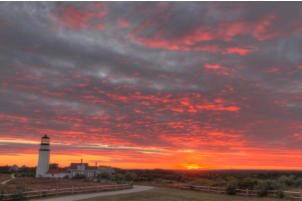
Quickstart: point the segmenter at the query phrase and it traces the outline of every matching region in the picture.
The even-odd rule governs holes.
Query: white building
[[[96,173],[97,167],[91,167],[87,164],[89,163],[84,163],[80,162],[82,163],[71,163],[70,168],[70,176],[73,177],[77,175],[83,175],[89,178],[97,176],[97,171]]]
[[[114,169],[111,167],[105,167],[99,166],[101,167],[93,166],[89,166],[88,163],[82,163],[82,160],[81,163],[71,163],[69,170],[70,172],[70,177],[73,177],[77,175],[83,175],[88,178],[92,178],[98,176],[96,175],[100,174],[104,172],[108,172],[106,173],[112,174],[114,173]]]
[[[39,153],[38,165],[36,171],[36,177],[46,177],[46,175],[49,169],[49,158],[50,154],[49,143],[49,137],[46,135],[41,138],[41,142],[40,146]]]

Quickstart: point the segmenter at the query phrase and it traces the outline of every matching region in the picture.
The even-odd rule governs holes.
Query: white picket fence
[[[15,198],[19,196],[25,198],[30,198],[43,197],[55,195],[70,194],[92,192],[110,191],[126,189],[130,189],[134,186],[131,184],[116,184],[114,185],[106,185],[88,186],[84,186],[78,187],[80,186],[75,186],[68,188],[60,188],[50,189],[31,191],[25,191],[19,194],[13,194],[15,193],[7,194],[3,194],[3,196],[2,200],[3,200],[7,201],[17,199]]]
[[[215,193],[226,194],[226,188],[224,187],[219,187],[203,186],[185,185],[184,186],[183,184],[182,189],[187,189],[200,191],[205,192],[211,192]],[[298,200],[302,200],[302,192],[284,191],[282,191],[284,195],[285,198],[295,199]],[[236,195],[247,196],[257,196],[257,192],[256,190],[242,189],[236,189]],[[280,193],[280,191],[274,190],[269,190],[267,195],[269,197],[278,197],[278,193]]]

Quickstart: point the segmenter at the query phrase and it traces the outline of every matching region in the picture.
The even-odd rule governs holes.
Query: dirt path
[[[14,179],[15,179],[15,175],[13,174],[11,174],[11,178],[6,180],[0,183],[3,185],[7,184],[8,182]]]
[[[124,194],[138,192],[152,189],[154,187],[147,186],[143,186],[133,185],[135,186],[131,189],[122,190],[106,192],[93,193],[85,194],[70,195],[68,196],[58,197],[46,199],[32,200],[30,201],[73,201],[85,199],[97,197],[107,196],[112,195]]]

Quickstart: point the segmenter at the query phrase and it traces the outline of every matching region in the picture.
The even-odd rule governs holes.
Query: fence
[[[280,193],[284,195],[284,198],[286,198],[298,200],[302,200],[302,192],[285,191],[269,190],[267,192],[267,196],[270,197],[279,197],[280,195]],[[184,185],[183,184],[182,189],[187,189],[200,191],[205,192],[210,192],[217,193],[226,194],[226,188],[222,187],[201,186],[186,185]],[[257,196],[258,194],[256,190],[242,189],[236,189],[236,195],[247,196]]]
[[[22,198],[31,198],[44,197],[54,195],[70,194],[91,192],[110,191],[116,190],[129,189],[133,187],[133,185],[131,184],[117,184],[115,185],[108,185],[88,186],[79,187],[61,188],[49,189],[45,190],[29,191],[20,192],[20,193],[5,194],[1,195],[3,196],[2,200],[8,201],[10,200],[14,200]]]

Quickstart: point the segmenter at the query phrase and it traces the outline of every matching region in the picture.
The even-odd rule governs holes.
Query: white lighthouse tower
[[[49,137],[46,135],[41,138],[41,142],[40,146],[39,155],[38,165],[36,171],[36,177],[45,177],[49,169],[49,158],[50,154],[49,143]]]

